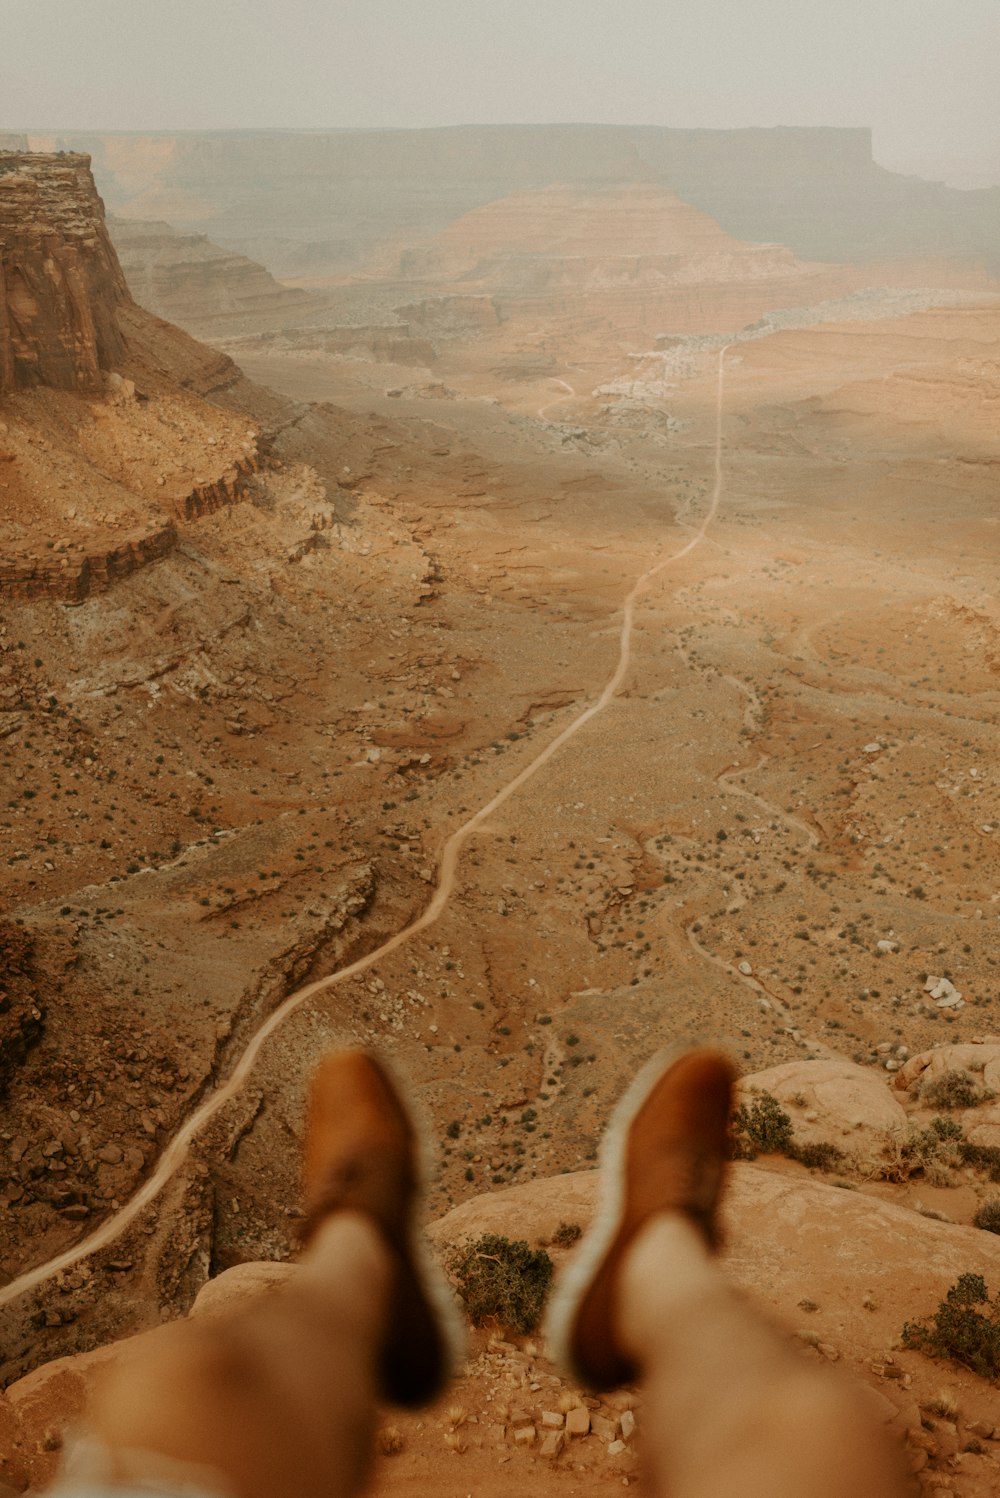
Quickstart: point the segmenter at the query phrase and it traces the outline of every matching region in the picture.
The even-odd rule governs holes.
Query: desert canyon
[[[865,130],[681,131],[557,126],[453,130],[0,137],[0,1195],[4,1200],[0,1498],[43,1485],[94,1370],[158,1323],[261,1292],[294,1272],[303,1094],[312,1063],[332,1044],[379,1046],[409,1079],[434,1139],[430,1237],[438,1252],[484,1230],[548,1246],[557,1265],[594,1208],[597,1143],[610,1109],[644,1059],[675,1041],[710,1040],[738,1058],[744,1102],[769,1092],[788,1114],[800,1152],[735,1161],[727,1212],[730,1273],[801,1342],[803,1357],[843,1364],[903,1443],[920,1492],[986,1498],[1000,1478],[1000,1416],[994,1383],[901,1343],[903,1323],[929,1316],[959,1274],[978,1273],[1000,1293],[1000,1238],[973,1223],[1000,1189],[1000,811],[998,551],[1000,436],[1000,188],[962,192],[876,168]],[[478,1331],[454,1395],[419,1418],[388,1415],[375,1492],[499,1498],[532,1483],[549,1495],[640,1484],[641,1402],[630,1390],[591,1404],[554,1372],[541,1341]],[[572,1409],[589,1408],[589,1433],[564,1434]]]

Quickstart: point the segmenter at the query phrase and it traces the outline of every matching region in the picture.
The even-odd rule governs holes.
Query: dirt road
[[[656,577],[694,551],[702,542],[718,511],[723,490],[722,429],[725,357],[728,343],[718,353],[715,412],[714,481],[708,508],[690,538],[679,550],[666,554],[639,575],[623,602],[617,665],[598,697],[575,717],[526,766],[452,834],[443,847],[433,894],[423,913],[375,950],[338,971],[303,987],[285,998],[255,1033],[229,1078],[197,1107],[167,1146],[154,1171],[130,1200],[83,1240],[45,1263],[28,1270],[0,1290],[0,1306],[7,1305],[93,1253],[111,1244],[151,1203],[180,1167],[195,1136],[247,1083],[265,1043],[306,1000],[363,973],[440,918],[456,886],[459,859],[467,842],[509,798],[528,782],[574,737],[609,706],[622,686],[631,663],[631,643],[637,602]]]

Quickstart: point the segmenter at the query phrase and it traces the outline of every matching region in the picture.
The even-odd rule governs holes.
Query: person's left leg
[[[376,1399],[381,1396],[406,1406],[426,1403],[448,1378],[456,1340],[445,1302],[446,1291],[413,1241],[419,1182],[417,1133],[383,1065],[362,1052],[327,1055],[314,1076],[304,1150],[308,1247],[291,1284],[218,1319],[182,1323],[150,1335],[136,1353],[107,1376],[92,1400],[90,1426],[104,1481],[118,1486],[199,1487],[230,1492],[238,1498],[344,1498],[361,1490],[370,1465]]]
[[[333,1216],[318,1231],[292,1285],[264,1294],[247,1308],[217,1319],[184,1322],[151,1334],[134,1358],[125,1360],[98,1387],[90,1412],[90,1430],[103,1452],[102,1477],[114,1485],[219,1489],[247,1498],[349,1498],[363,1487],[371,1460],[375,1403],[380,1391],[377,1354],[384,1337],[391,1267],[388,1253],[375,1228],[360,1215]]]

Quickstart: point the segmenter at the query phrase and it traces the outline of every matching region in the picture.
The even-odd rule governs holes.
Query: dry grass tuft
[[[953,1422],[957,1420],[960,1408],[957,1398],[951,1390],[941,1388],[934,1397],[925,1407],[939,1417]]]
[[[377,1438],[377,1446],[380,1453],[385,1456],[391,1456],[397,1454],[403,1450],[405,1443],[404,1436],[397,1426],[391,1425],[380,1428]]]

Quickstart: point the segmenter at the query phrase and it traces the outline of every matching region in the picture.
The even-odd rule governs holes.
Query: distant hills
[[[378,246],[438,233],[462,214],[512,193],[560,184],[585,188],[640,182],[662,186],[715,219],[728,234],[745,241],[781,243],[804,259],[846,261],[935,256],[982,259],[993,272],[1000,270],[1000,187],[961,190],[888,171],[874,163],[868,129],[784,127],[725,131],[588,125],[498,125],[416,130],[363,130],[157,134],[77,134],[31,138],[36,149],[75,149],[91,153],[96,181],[110,208],[123,217],[165,220],[260,261],[278,275],[303,276],[351,271]]]

